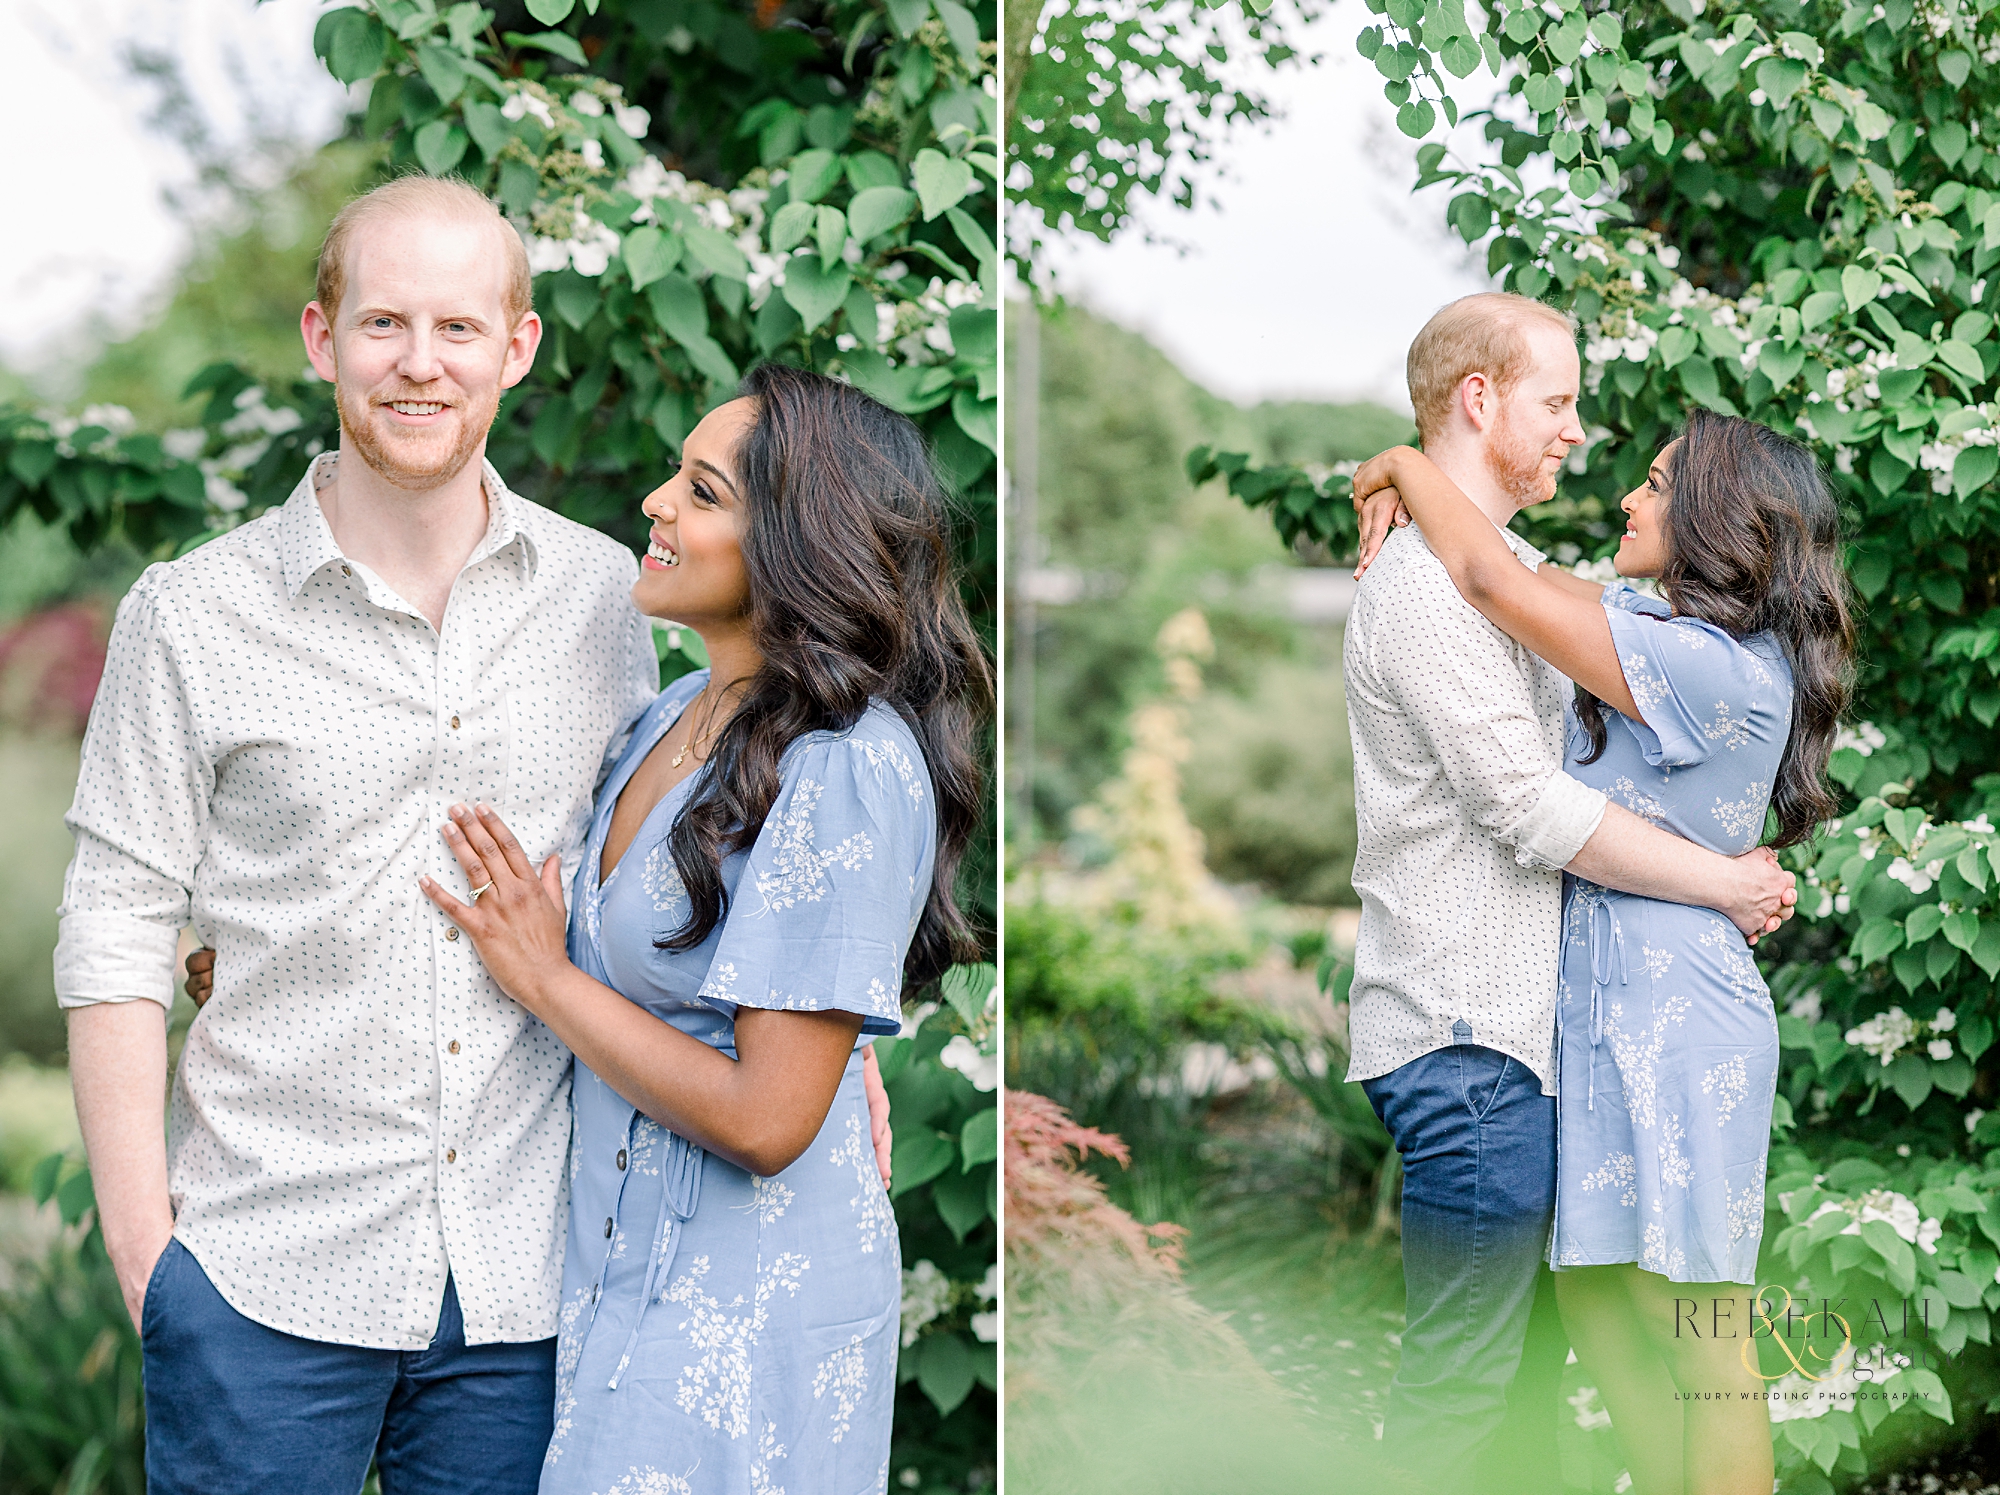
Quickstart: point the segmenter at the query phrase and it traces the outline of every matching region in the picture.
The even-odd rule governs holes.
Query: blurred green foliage
[[[1337,628],[1295,622],[1288,612],[1287,570],[1299,559],[1265,525],[1215,488],[1190,489],[1181,461],[1191,435],[1319,465],[1360,459],[1410,436],[1407,419],[1377,406],[1272,402],[1245,409],[1207,392],[1140,336],[1067,305],[1042,314],[1037,531],[1043,568],[1066,581],[1073,599],[1036,608],[1033,774],[1037,832],[1044,837],[1064,837],[1072,814],[1115,769],[1131,709],[1161,689],[1160,663],[1152,645],[1161,623],[1192,602],[1202,608],[1216,642],[1215,658],[1203,668],[1209,690],[1191,722],[1195,753],[1186,775],[1188,811],[1209,844],[1211,867],[1226,879],[1258,882],[1277,895],[1298,902],[1351,902],[1352,811]]]

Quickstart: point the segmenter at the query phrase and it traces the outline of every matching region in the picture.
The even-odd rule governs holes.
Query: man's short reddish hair
[[[1540,301],[1510,292],[1476,293],[1451,302],[1434,314],[1410,346],[1406,366],[1407,385],[1420,439],[1431,440],[1444,429],[1459,385],[1472,373],[1484,373],[1498,394],[1505,395],[1527,375],[1533,358],[1525,330],[1539,322],[1574,340],[1576,326],[1570,317]]]
[[[340,302],[345,290],[346,256],[353,235],[372,221],[394,217],[440,217],[491,224],[497,229],[508,269],[503,302],[510,332],[532,309],[532,280],[525,248],[519,235],[490,199],[462,179],[412,175],[393,179],[348,202],[331,222],[317,260],[316,297],[330,324],[337,325]]]

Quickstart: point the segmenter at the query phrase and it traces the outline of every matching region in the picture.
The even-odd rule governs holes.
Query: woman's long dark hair
[[[1839,512],[1816,461],[1805,447],[1756,422],[1694,409],[1669,460],[1663,524],[1667,560],[1660,581],[1673,612],[1713,624],[1740,640],[1768,632],[1778,639],[1794,675],[1791,726],[1771,800],[1779,821],[1775,847],[1801,842],[1840,806],[1824,775],[1839,718],[1849,702],[1854,635],[1845,574],[1840,563]],[[1578,686],[1576,712],[1591,745],[1585,763],[1596,761],[1607,743],[1600,698]]]
[[[699,946],[723,919],[728,901],[719,869],[725,856],[754,843],[780,789],[780,756],[793,741],[813,731],[845,731],[879,698],[902,716],[918,740],[934,786],[938,833],[931,889],[904,963],[906,991],[928,985],[954,963],[978,958],[978,938],[955,900],[955,875],[981,815],[983,776],[975,743],[994,700],[990,665],[961,603],[951,549],[947,500],[922,435],[912,422],[843,382],[769,362],[748,373],[738,393],[756,403],[755,423],[741,439],[734,465],[745,507],[742,542],[751,630],[762,659],[670,834],[670,848],[692,904],[686,924],[658,943],[676,951]]]

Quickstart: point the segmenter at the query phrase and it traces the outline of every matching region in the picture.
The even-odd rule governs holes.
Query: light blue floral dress
[[[1712,910],[1621,894],[1566,875],[1559,1009],[1558,1190],[1550,1260],[1555,1268],[1630,1262],[1675,1281],[1755,1283],[1779,1045],[1772,1002],[1745,940],[1730,921]],[[1644,724],[1605,707],[1608,747],[1594,764],[1578,762],[1589,746],[1572,712],[1567,771],[1654,824],[1717,852],[1735,856],[1757,845],[1790,727],[1793,677],[1777,641],[1768,633],[1743,641],[1619,584],[1603,596],[1619,660]]]
[[[821,1133],[792,1167],[759,1179],[642,1116],[579,1060],[575,1068],[570,1220],[560,1319],[555,1422],[540,1487],[545,1495],[851,1495],[885,1490],[899,1337],[900,1259],[896,1218],[877,1172],[857,1045]],[[602,792],[573,892],[569,953],[579,967],[673,1026],[731,1055],[738,1007],[862,1013],[863,1041],[898,1031],[903,957],[931,885],[936,823],[932,788],[916,738],[896,712],[876,703],[845,733],[814,733],[793,743],[782,759],[782,788],[754,845],[723,863],[727,917],[700,947],[680,954],[654,945],[684,922],[689,902],[666,839],[699,774],[676,785],[653,810],[607,880],[597,884],[604,843],[619,792],[707,679],[702,671],[674,683],[647,712]]]

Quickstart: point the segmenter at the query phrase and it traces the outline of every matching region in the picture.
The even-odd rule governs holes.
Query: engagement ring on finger
[[[491,889],[494,883],[490,882],[470,891],[467,901],[471,904],[475,904],[483,893]]]

